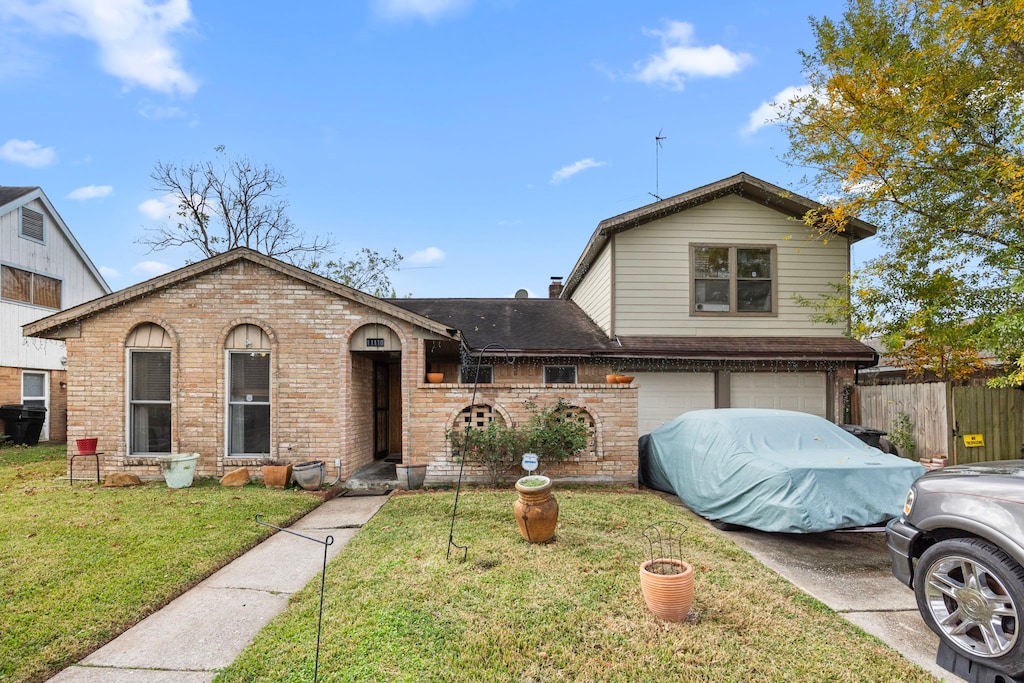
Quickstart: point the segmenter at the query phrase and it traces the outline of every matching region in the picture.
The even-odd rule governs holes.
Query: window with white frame
[[[167,350],[151,350],[129,349],[129,453],[136,455],[150,455],[169,454],[171,450],[171,352]]]
[[[776,312],[775,295],[775,248],[771,246],[748,246],[696,245],[691,248],[691,289],[692,293],[691,314],[771,314]]]
[[[270,352],[266,350],[228,351],[229,396],[228,415],[228,453],[232,456],[265,456],[270,454],[270,415],[271,411],[270,388],[271,375]]]
[[[577,383],[577,371],[576,366],[568,365],[564,365],[554,366],[544,366],[544,384],[567,383]]]

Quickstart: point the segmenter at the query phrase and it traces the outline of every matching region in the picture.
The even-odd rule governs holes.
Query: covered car
[[[773,532],[810,533],[881,524],[901,514],[908,487],[926,471],[922,465],[872,447],[828,420],[807,413],[764,409],[713,409],[687,412],[641,438],[640,481],[653,488],[675,494],[693,511],[711,520]]]

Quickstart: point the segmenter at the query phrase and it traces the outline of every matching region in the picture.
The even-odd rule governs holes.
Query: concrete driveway
[[[781,534],[745,529],[737,531],[718,531],[742,547],[765,565],[867,632],[876,636],[910,661],[930,672],[940,680],[960,683],[962,679],[944,670],[935,663],[939,639],[924,623],[919,615],[913,591],[905,587],[892,576],[884,532],[834,532],[811,534]]]

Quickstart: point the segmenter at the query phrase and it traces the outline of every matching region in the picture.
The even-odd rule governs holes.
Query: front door
[[[390,366],[385,362],[376,361],[374,365],[374,456],[378,460],[387,457],[390,453],[390,374]]]

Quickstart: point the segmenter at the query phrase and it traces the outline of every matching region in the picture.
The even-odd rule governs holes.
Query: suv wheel
[[[939,542],[927,549],[916,564],[914,585],[917,602],[925,622],[946,643],[969,658],[1013,676],[1024,670],[1024,637],[1019,632],[1024,611],[1024,570],[1007,555],[987,542],[972,538],[957,538]]]

